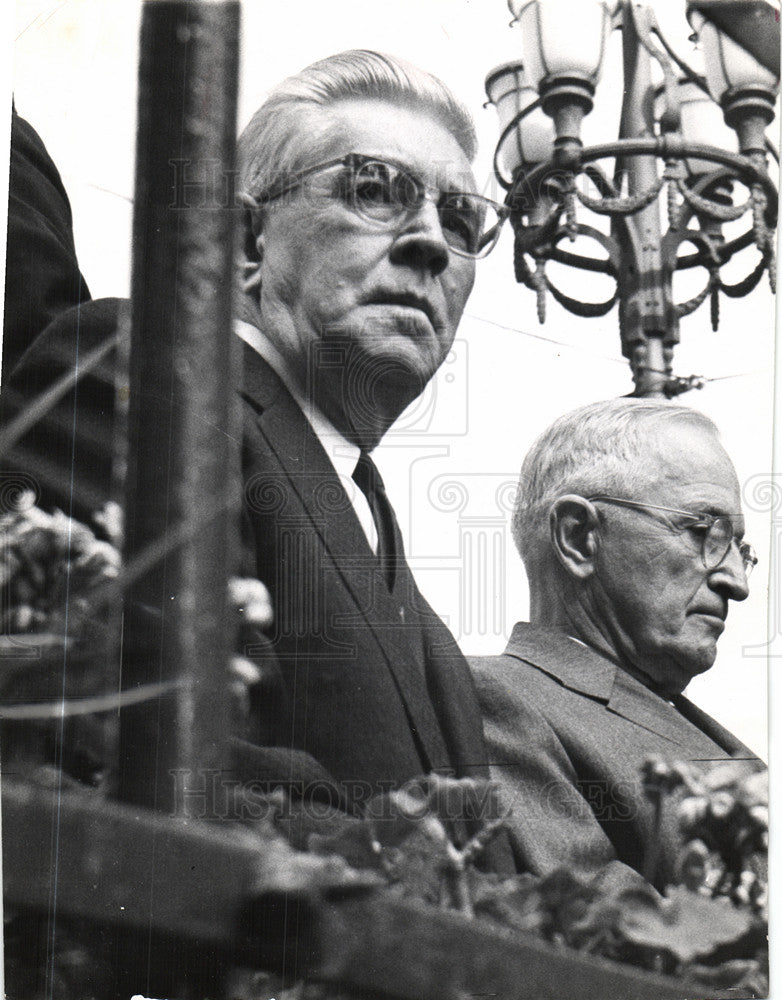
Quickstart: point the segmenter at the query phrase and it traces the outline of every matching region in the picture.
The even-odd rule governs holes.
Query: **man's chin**
[[[386,381],[390,386],[405,387],[413,394],[413,398],[421,394],[444,360],[437,342],[426,339],[398,335],[390,337],[382,343],[373,342],[368,345],[358,345],[352,360],[355,367],[370,373],[376,379]]]
[[[398,414],[423,393],[438,367],[432,359],[414,345],[402,345],[406,350],[388,349],[356,355],[350,360],[344,384],[350,395],[346,402],[353,407],[358,416],[362,410],[370,411],[379,406],[383,410],[396,410]]]
[[[715,663],[717,650],[716,642],[706,644],[693,649],[686,649],[677,659],[676,667],[682,683],[678,687],[679,692],[684,690],[693,678],[708,671]]]
[[[422,393],[428,381],[414,376],[408,367],[400,364],[395,360],[375,359],[374,363],[352,369],[341,378],[333,380],[322,379],[316,389],[315,402],[331,422],[350,440],[370,449],[375,446],[388,429]]]
[[[652,686],[668,697],[682,693],[694,677],[710,669],[716,658],[716,642],[694,645],[677,645],[657,648],[657,652],[646,660],[644,665],[639,665],[641,670],[650,680]]]

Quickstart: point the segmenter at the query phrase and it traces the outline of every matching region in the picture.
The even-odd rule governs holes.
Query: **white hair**
[[[474,126],[469,112],[437,77],[396,57],[368,50],[349,50],[320,60],[285,80],[272,91],[245,128],[239,140],[239,161],[242,190],[256,198],[289,175],[318,161],[318,144],[302,126],[306,124],[307,114],[342,100],[360,98],[383,100],[427,113],[447,128],[470,161],[474,159],[477,144]]]
[[[632,497],[644,478],[649,457],[649,430],[664,423],[684,421],[698,426],[719,438],[717,426],[703,414],[686,406],[662,400],[631,398],[620,398],[586,405],[559,417],[535,442],[523,461],[512,520],[513,539],[528,571],[544,563],[549,547],[549,512],[553,501],[564,494],[573,493],[587,497],[602,493]]]
[[[242,294],[237,297],[237,316],[250,322],[257,322],[257,302],[260,283],[260,259],[255,245],[260,216],[253,206],[254,201],[301,170],[318,162],[333,141],[333,132],[318,122],[323,109],[344,100],[360,98],[381,100],[425,113],[441,124],[451,133],[469,161],[474,159],[477,147],[475,129],[469,112],[437,77],[396,57],[368,50],[348,50],[313,63],[274,88],[242,132],[238,142],[239,196],[246,206],[242,247],[238,277]]]

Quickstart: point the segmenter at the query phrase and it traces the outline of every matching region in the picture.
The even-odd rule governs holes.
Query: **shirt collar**
[[[306,398],[300,389],[281,353],[264,332],[255,326],[237,318],[234,322],[234,331],[243,341],[266,361],[279,377],[307,419],[338,474],[347,480],[351,479],[360,455],[359,447],[346,439],[333,425],[311,399]]]

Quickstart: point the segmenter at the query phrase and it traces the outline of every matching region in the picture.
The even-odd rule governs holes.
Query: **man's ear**
[[[569,494],[560,497],[552,504],[549,517],[550,535],[551,543],[559,561],[569,575],[580,580],[585,580],[592,575],[599,546],[599,519],[596,507],[583,497],[573,494]]]
[[[241,251],[242,257],[240,266],[242,270],[241,286],[244,292],[254,295],[260,295],[261,275],[261,267],[264,251],[264,236],[263,232],[264,210],[249,196],[239,196],[244,203],[244,210],[242,214],[242,246]]]
[[[260,264],[263,258],[264,239],[263,228],[264,214],[262,208],[256,206],[246,208],[244,214],[244,253],[248,262]]]

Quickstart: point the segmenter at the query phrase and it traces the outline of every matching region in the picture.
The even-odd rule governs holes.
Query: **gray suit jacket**
[[[612,863],[615,875],[629,874],[615,863],[642,872],[647,851],[657,848],[659,860],[653,882],[660,888],[672,879],[677,840],[675,816],[664,814],[662,830],[655,832],[652,807],[642,790],[640,767],[646,758],[655,754],[672,761],[707,762],[733,757],[746,759],[750,770],[761,766],[755,755],[719,724],[682,696],[672,705],[609,660],[558,630],[519,622],[503,656],[475,658],[471,661],[484,718],[492,776],[500,785],[503,800],[512,810],[511,837],[517,868],[543,874],[564,865],[588,877]]]

